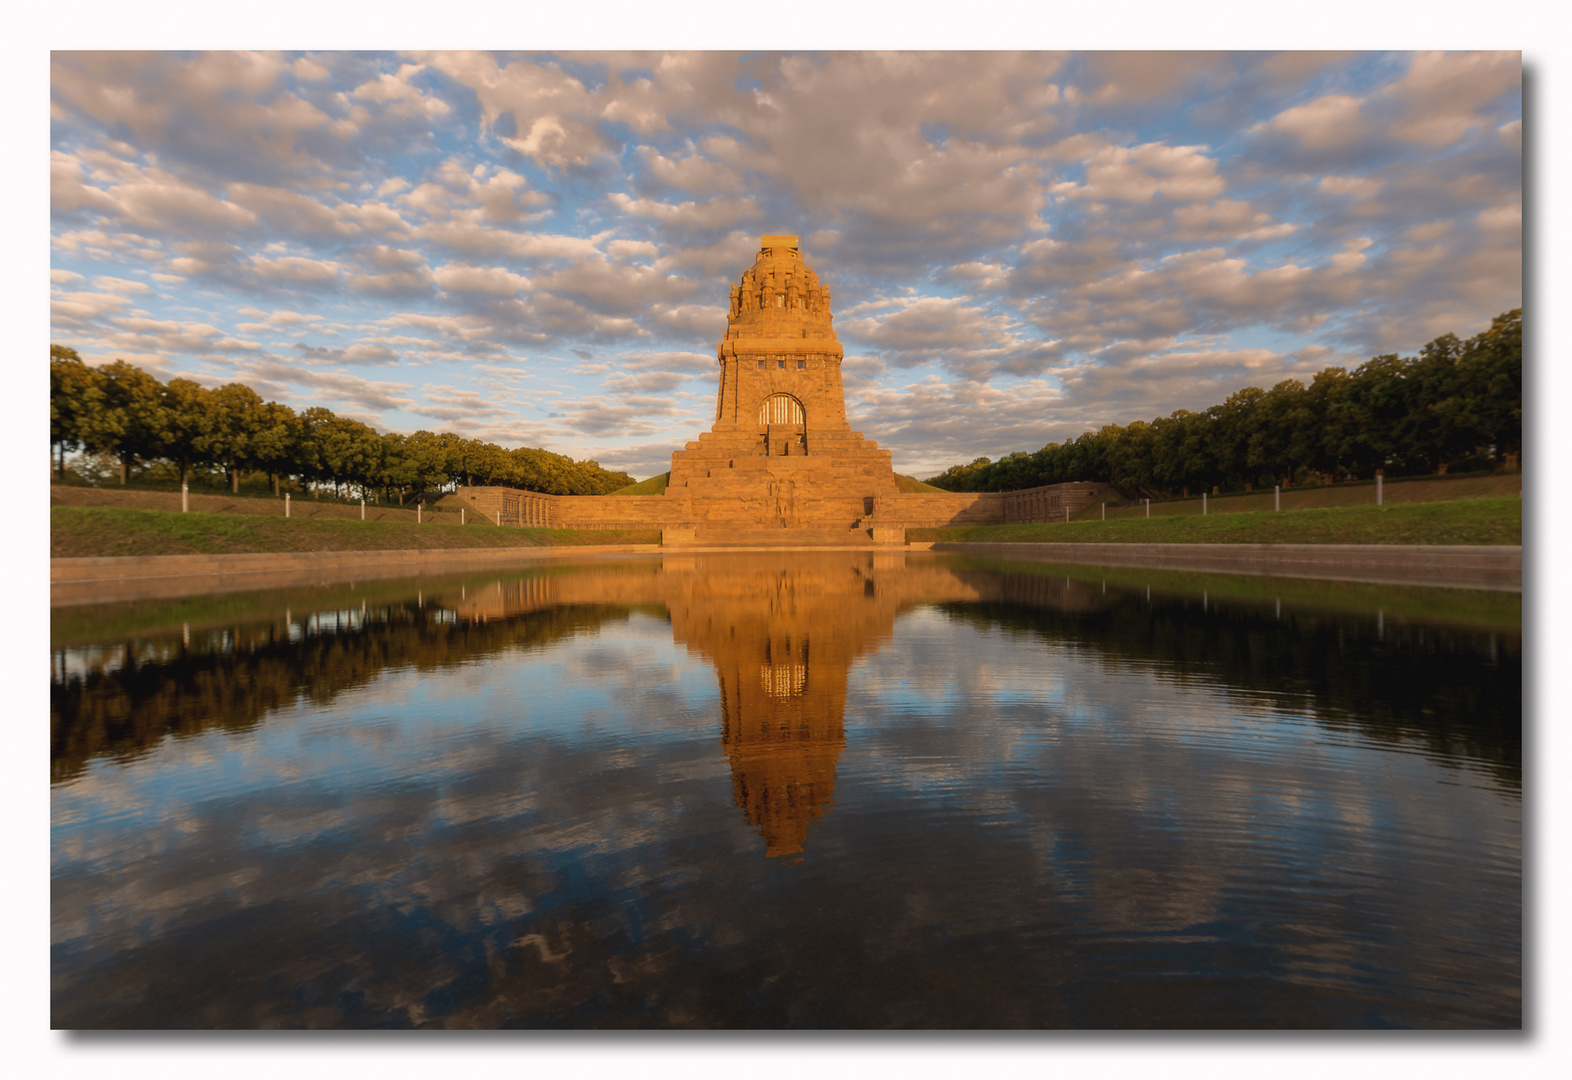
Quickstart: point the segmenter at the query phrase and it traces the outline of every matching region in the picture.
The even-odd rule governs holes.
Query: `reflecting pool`
[[[52,627],[52,1016],[56,1027],[1518,1027],[1521,1022],[1521,615],[1518,595],[1011,563],[935,555],[842,551],[607,558],[462,577],[55,610]]]

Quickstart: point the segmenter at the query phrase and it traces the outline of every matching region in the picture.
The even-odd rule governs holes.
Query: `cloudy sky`
[[[1044,445],[1098,426],[1211,405],[1234,391],[1418,346],[1446,330],[1471,335],[1522,300],[1522,72],[1518,53],[844,53],[54,53],[51,67],[52,339],[99,363],[117,358],[211,384],[238,380],[297,408],[319,403],[385,430],[448,430],[509,445],[540,446],[649,477],[713,419],[715,346],[724,329],[726,297],[767,231],[800,233],[805,258],[832,287],[852,424],[893,451],[897,471],[926,476],[956,462]]]

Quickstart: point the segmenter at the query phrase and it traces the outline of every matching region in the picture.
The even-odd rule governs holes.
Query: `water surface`
[[[1521,640],[1516,596],[993,563],[936,556],[839,552],[609,559],[463,578],[56,612],[52,678],[53,1023],[58,1027],[507,1026],[616,1027],[1220,1027],[1519,1026],[1521,1014]]]

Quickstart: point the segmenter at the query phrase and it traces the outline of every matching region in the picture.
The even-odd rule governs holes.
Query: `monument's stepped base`
[[[720,530],[719,536],[754,530],[778,533],[783,529],[838,532],[841,536],[878,529],[885,536],[913,528],[1064,521],[1105,494],[1104,484],[1063,484],[1011,492],[939,494],[898,492],[878,478],[847,478],[796,464],[814,460],[810,457],[735,459],[736,466],[714,465],[725,477],[691,477],[684,487],[669,487],[664,494],[643,496],[557,496],[500,487],[460,487],[456,495],[486,518],[501,525],[572,529]]]
[[[661,546],[670,548],[687,546],[749,548],[809,547],[886,547],[903,544],[903,538],[886,538],[878,540],[871,529],[799,528],[700,528],[692,530],[678,529],[663,530]]]
[[[889,453],[848,428],[817,430],[789,424],[764,424],[753,430],[707,432],[673,455],[666,497],[688,498],[696,527],[779,527],[810,530],[863,528],[879,497],[897,494]]]

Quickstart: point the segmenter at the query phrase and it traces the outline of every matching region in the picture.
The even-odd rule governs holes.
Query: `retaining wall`
[[[460,486],[456,497],[474,507],[483,517],[500,525],[582,529],[693,528],[702,525],[711,515],[698,512],[689,493],[670,489],[662,495],[618,496],[557,496],[504,487]],[[1063,521],[1103,495],[1109,488],[1101,483],[1068,483],[1010,492],[964,493],[902,493],[876,496],[866,525],[891,529]],[[861,496],[845,500],[847,528],[866,511]],[[760,526],[772,524],[762,509]]]
[[[1066,520],[1066,510],[1071,517],[1105,493],[1109,486],[1101,483],[1066,483],[1016,491],[973,493],[903,493],[876,498],[873,522],[890,527],[918,528],[971,525],[1060,522]]]
[[[504,487],[462,486],[455,496],[472,506],[487,519],[499,525],[591,530],[663,528],[673,526],[692,526],[693,518],[690,502],[682,496],[651,495],[627,496],[560,496]]]

